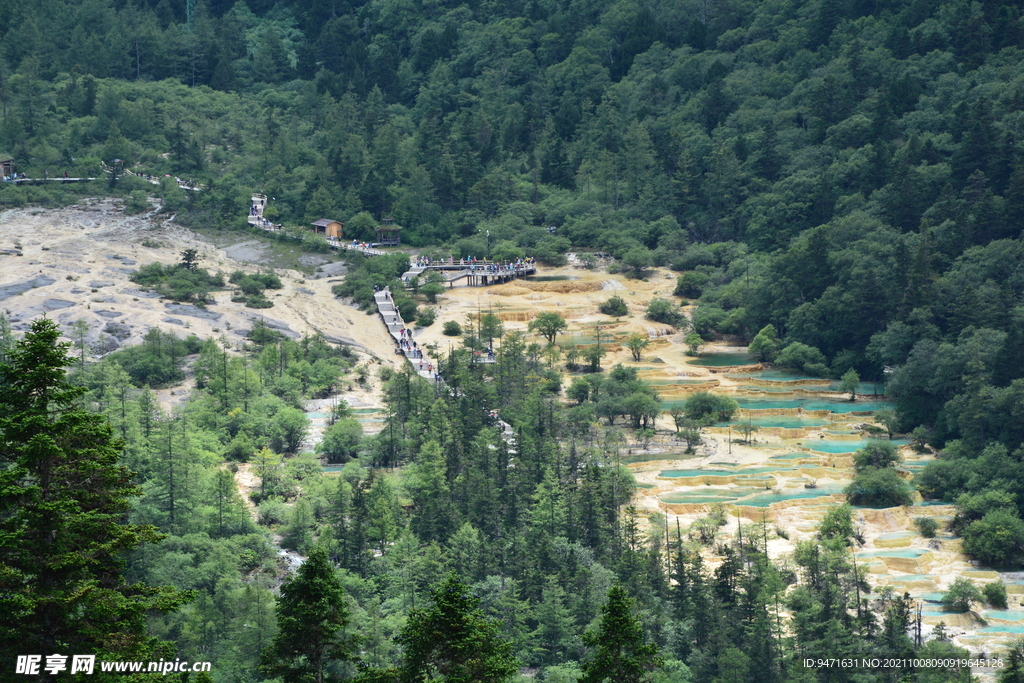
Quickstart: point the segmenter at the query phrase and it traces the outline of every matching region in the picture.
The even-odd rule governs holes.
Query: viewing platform
[[[466,286],[486,286],[506,283],[521,277],[536,274],[536,265],[532,263],[516,265],[479,261],[474,263],[456,262],[449,261],[436,263],[415,265],[403,275],[403,281],[407,281],[413,277],[419,277],[429,271],[440,271],[444,276],[444,282],[451,287],[455,282],[465,279]]]

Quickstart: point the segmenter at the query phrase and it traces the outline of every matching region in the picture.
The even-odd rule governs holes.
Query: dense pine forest
[[[100,177],[92,185],[0,185],[0,207],[65,205],[82,196],[159,194],[177,223],[242,231],[252,191],[269,195],[268,218],[295,227],[324,216],[343,220],[347,236],[370,241],[378,218],[393,215],[407,241],[429,253],[562,263],[568,250],[608,252],[622,269],[670,267],[680,279],[662,315],[678,323],[678,304],[691,301],[693,333],[750,344],[763,359],[814,374],[878,380],[893,401],[890,428],[942,454],[914,483],[925,496],[955,501],[964,551],[990,566],[1019,569],[1024,552],[1024,64],[1024,20],[1016,3],[957,0],[549,0],[443,3],[392,0],[285,2],[80,0],[0,1],[0,154],[30,176]],[[652,391],[626,369],[610,369],[564,402],[553,358],[494,321],[479,320],[500,343],[493,366],[470,363],[479,329],[441,363],[444,385],[430,384],[411,371],[383,372],[387,415],[384,431],[369,438],[342,402],[316,454],[299,454],[307,432],[302,403],[364,381],[376,367],[315,335],[294,340],[255,326],[242,351],[229,353],[224,340],[181,339],[154,329],[142,344],[88,363],[42,320],[19,342],[0,316],[0,649],[6,679],[16,654],[97,654],[106,659],[212,661],[211,674],[171,674],[183,681],[452,681],[629,682],[969,681],[969,671],[904,665],[883,670],[806,667],[807,658],[943,658],[968,656],[942,632],[917,634],[910,597],[873,589],[852,558],[850,508],[841,505],[788,562],[768,558],[771,524],[743,524],[739,542],[717,543],[714,530],[731,521],[718,509],[689,530],[630,506],[636,483],[619,461],[621,432],[596,425],[603,399],[644,427]],[[405,263],[356,260],[338,294],[362,302],[401,273]],[[150,389],[183,380],[183,359],[192,357],[194,391],[185,408],[166,414]],[[195,180],[201,192],[103,172],[117,158],[135,173]],[[282,587],[276,543],[308,558]],[[235,483],[242,462],[256,474],[255,519]],[[1024,648],[1005,655],[1004,681],[1024,680]],[[345,467],[338,477],[323,477],[318,456]],[[503,435],[487,411],[498,410],[515,435]],[[710,570],[701,550],[725,558]]]

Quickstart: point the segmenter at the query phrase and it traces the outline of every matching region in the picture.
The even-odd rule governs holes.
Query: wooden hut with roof
[[[6,158],[6,155],[0,153],[0,174],[4,177],[9,178],[13,176],[15,167],[13,158]]]
[[[401,227],[394,225],[393,218],[389,217],[382,218],[381,225],[376,228],[376,232],[377,238],[376,243],[380,246],[400,246],[400,235]]]
[[[343,235],[343,223],[334,219],[320,218],[312,223],[313,229],[317,234],[321,234],[328,238],[332,238],[341,239]]]

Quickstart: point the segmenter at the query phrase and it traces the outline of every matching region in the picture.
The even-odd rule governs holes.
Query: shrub
[[[728,397],[703,391],[694,393],[685,402],[683,407],[686,417],[692,420],[709,420],[717,422],[730,420],[739,406],[736,401]]]
[[[698,307],[693,314],[693,325],[694,331],[701,335],[705,339],[709,339],[724,326],[727,318],[727,313],[721,308],[717,306],[704,304]]]
[[[678,312],[678,308],[674,302],[661,298],[653,298],[648,306],[645,317],[650,320],[670,325],[674,327],[681,327],[685,324],[686,320],[682,314]]]
[[[999,609],[1006,609],[1008,606],[1006,585],[1001,581],[997,581],[985,585],[982,589],[982,594],[984,598],[985,602]]]
[[[434,308],[424,308],[419,310],[416,316],[416,323],[418,327],[427,327],[433,324],[436,318],[436,314]]]
[[[588,400],[592,387],[590,383],[584,378],[578,377],[573,379],[572,384],[566,389],[566,395],[578,404],[582,404]]]
[[[222,274],[211,275],[204,269],[192,269],[180,264],[165,266],[159,263],[151,263],[140,267],[139,271],[131,275],[129,279],[142,287],[156,291],[162,296],[180,301],[204,300],[207,294],[214,289],[223,287],[225,283]]]
[[[749,352],[757,357],[760,362],[771,362],[775,357],[780,345],[774,325],[769,324],[760,330],[748,347]]]
[[[451,336],[456,337],[461,336],[463,331],[461,325],[456,321],[446,321],[443,326],[442,333],[446,336]]]
[[[915,525],[921,535],[926,538],[931,538],[935,537],[938,527],[938,523],[934,518],[928,517],[918,517],[913,520]]]
[[[260,293],[259,295],[245,297],[245,306],[249,308],[260,309],[273,307],[273,302],[261,295]]]
[[[599,305],[599,309],[602,314],[614,317],[619,317],[628,315],[629,311],[626,303],[622,297],[616,295]]]
[[[1002,490],[988,490],[980,493],[959,495],[956,500],[957,512],[949,526],[950,530],[956,533],[960,533],[970,524],[982,519],[992,512],[999,510],[1004,510],[1016,516],[1017,512],[1016,498],[1014,493]]]
[[[942,604],[952,611],[962,613],[970,610],[972,603],[982,602],[982,595],[976,586],[969,580],[963,577],[957,577],[947,592],[943,594],[941,600]]]
[[[267,526],[275,526],[284,523],[288,517],[289,508],[281,501],[277,499],[267,499],[260,503],[258,507],[258,520],[260,525]]]
[[[144,191],[132,191],[125,203],[123,211],[128,215],[134,215],[142,213],[149,210],[150,206],[148,202],[147,196]]]
[[[249,277],[251,277],[262,285],[265,289],[283,289],[283,284],[278,275],[269,271],[268,273],[258,273]]]
[[[963,548],[965,552],[986,565],[995,566],[1008,566],[1020,561],[1024,547],[1024,523],[1014,510],[998,509],[987,513],[983,518],[968,525],[963,532]]]
[[[815,375],[826,375],[828,370],[826,364],[826,359],[819,349],[799,342],[793,342],[781,350],[777,355],[775,361],[777,365],[791,368]]]
[[[264,288],[260,282],[254,278],[246,276],[237,283],[242,293],[248,296],[261,296],[264,290]]]
[[[881,468],[892,467],[901,460],[896,445],[886,441],[869,442],[867,446],[857,451],[854,455],[854,464],[858,472],[868,468]]]
[[[696,298],[700,297],[710,278],[707,274],[699,271],[689,271],[684,273],[677,278],[675,289],[673,293],[676,296],[691,298]]]
[[[362,440],[362,429],[360,423],[355,418],[344,418],[327,428],[321,441],[316,448],[317,453],[324,455],[329,462],[336,463],[346,462],[357,455],[359,446]]]
[[[420,292],[424,295],[429,303],[436,303],[438,298],[444,291],[443,285],[435,282],[429,282],[420,288]]]
[[[622,263],[629,269],[631,278],[641,279],[645,276],[645,271],[653,265],[653,257],[650,250],[645,247],[639,246],[635,246],[627,251],[622,257]]]
[[[846,489],[849,502],[853,504],[881,507],[889,507],[907,505],[911,503],[910,489],[907,483],[899,477],[895,469],[889,467],[881,468],[868,467],[860,473]]]

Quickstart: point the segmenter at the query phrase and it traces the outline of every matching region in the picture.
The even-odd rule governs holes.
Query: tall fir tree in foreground
[[[287,683],[322,682],[336,679],[332,674],[337,665],[351,658],[355,643],[346,633],[349,617],[344,591],[325,549],[319,546],[314,548],[294,577],[283,585],[277,604],[278,634],[262,655],[262,668],[267,675],[279,677]]]
[[[119,463],[122,442],[114,437],[107,419],[82,409],[80,399],[87,390],[68,383],[65,369],[74,362],[66,353],[71,344],[58,341],[61,334],[55,322],[45,318],[34,321],[25,337],[8,351],[6,362],[0,364],[0,651],[4,656],[2,667],[13,666],[16,655],[95,654],[99,659],[150,660],[173,656],[173,649],[147,635],[146,614],[151,611],[172,611],[189,599],[189,595],[173,589],[126,583],[122,573],[125,555],[142,544],[161,540],[154,527],[127,523],[131,497],[141,495],[130,471]]]
[[[480,600],[471,594],[455,574],[451,572],[431,590],[432,605],[425,609],[413,609],[397,641],[405,650],[399,667],[388,669],[366,669],[359,675],[358,683],[417,683],[423,681],[442,681],[446,683],[501,683],[509,680],[519,667],[509,641],[502,636],[500,624],[484,615],[479,606]]]
[[[583,676],[580,683],[640,683],[648,679],[649,673],[660,666],[662,662],[657,644],[646,643],[640,620],[632,614],[633,602],[621,586],[613,586],[609,591],[607,603],[603,606],[600,625],[597,631],[584,634],[583,643],[592,649],[592,656],[583,663]]]

